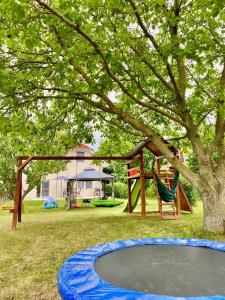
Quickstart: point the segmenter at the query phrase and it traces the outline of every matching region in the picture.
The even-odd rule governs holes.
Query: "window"
[[[86,181],[86,189],[92,189],[92,181]]]
[[[80,151],[79,151],[77,152],[77,156],[83,156],[81,157],[85,156],[85,153]],[[77,160],[77,162],[83,162],[85,160]]]
[[[84,189],[84,183],[86,182],[82,181],[78,181],[78,188],[80,189]]]
[[[48,197],[49,195],[49,181],[43,181],[42,184],[42,194],[41,192],[42,197]]]

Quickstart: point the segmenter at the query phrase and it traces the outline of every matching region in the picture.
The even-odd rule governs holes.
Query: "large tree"
[[[53,110],[57,120],[62,120],[65,125],[67,119],[86,124],[95,124],[100,127],[101,122],[107,122],[133,135],[151,138],[177,170],[199,190],[204,205],[204,229],[209,230],[224,231],[225,167],[225,146],[224,142],[225,120],[225,106],[224,97],[225,75],[224,26],[225,19],[224,0],[215,0],[80,0],[32,0],[1,1],[0,7],[1,13],[0,38],[2,43],[1,54],[1,109],[7,114],[16,107],[26,107],[31,111]],[[198,172],[194,172],[189,169],[171,153],[158,134],[167,126],[170,134],[177,139],[186,138],[192,147],[198,162]]]
[[[62,133],[58,133],[53,136],[52,130],[47,130],[46,125],[42,123],[40,119],[34,118],[32,121],[25,118],[26,113],[21,113],[19,114],[15,113],[11,115],[11,119],[7,119],[0,126],[0,192],[9,199],[14,199],[15,188],[16,184],[17,166],[18,161],[17,157],[22,155],[65,155],[68,149],[67,143],[64,143],[64,136]],[[58,161],[32,161],[24,170],[24,175],[26,175],[26,185],[23,186],[22,199],[34,188],[40,185],[42,178],[50,173],[55,173],[63,170],[66,166],[66,162]]]

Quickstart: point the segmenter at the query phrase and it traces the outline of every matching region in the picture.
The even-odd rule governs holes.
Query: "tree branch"
[[[118,128],[124,132],[125,132],[131,135],[134,135],[140,138],[140,132],[137,132],[131,129],[129,129],[123,126],[122,125],[121,123],[119,124],[111,119],[109,120],[105,119],[107,118],[105,117],[101,114],[99,116],[107,123],[110,125],[112,125],[117,128]]]
[[[184,139],[188,138],[187,137],[187,134],[184,135],[179,137],[167,138],[167,141],[178,141]]]
[[[191,77],[195,82],[210,99],[214,97],[207,91],[207,90],[202,87],[199,81],[195,78],[193,74],[188,67],[185,67],[188,72],[189,73]]]
[[[198,178],[198,175],[192,172],[179,161],[169,149],[160,139],[157,134],[148,126],[140,120],[134,118],[130,113],[123,111],[118,107],[112,103],[108,97],[101,92],[98,92],[95,94],[99,96],[107,103],[108,107],[103,106],[99,103],[94,101],[83,95],[76,98],[85,102],[90,105],[99,109],[103,111],[112,113],[116,114],[126,122],[134,128],[152,139],[166,157],[178,170],[182,172],[189,181],[193,182],[193,179]],[[89,42],[95,50],[101,59],[101,63],[109,76],[117,83],[124,92],[126,94],[134,100],[134,96],[130,94],[128,90],[122,84],[118,77],[113,74],[109,67],[106,59],[100,46],[87,34],[80,28],[80,26],[74,23],[62,15],[53,8],[48,5],[40,0],[34,0],[40,5],[46,9],[80,34],[83,38]],[[167,83],[167,88],[174,93],[173,89],[163,78],[164,84]],[[173,80],[173,75],[169,71],[169,75],[173,84],[177,85],[175,83]],[[170,67],[168,65],[167,69],[170,71]],[[177,96],[177,90],[176,94]]]
[[[180,120],[176,118],[169,114],[168,114],[154,106],[149,104],[149,105],[138,99],[131,93],[129,91],[123,84],[119,78],[110,70],[108,63],[104,55],[102,50],[98,44],[86,33],[79,26],[68,19],[59,13],[53,8],[39,0],[36,0],[40,5],[44,7],[67,24],[74,29],[90,43],[94,48],[96,52],[101,58],[102,65],[103,65],[108,75],[115,81],[125,94],[131,98],[134,102],[142,106],[147,107],[179,123],[184,126],[184,123]],[[111,103],[109,103],[109,99],[102,94],[99,90],[96,94],[102,97],[107,103],[111,105]],[[54,28],[54,32],[55,31],[61,45],[65,47],[65,45],[56,30],[56,28]],[[157,75],[157,71],[153,68],[152,67],[153,72]],[[83,78],[84,77],[84,73],[79,70],[82,74]],[[159,75],[161,79],[161,81],[164,81],[162,77]],[[87,78],[88,82],[90,85],[90,80],[88,79]]]
[[[140,53],[134,46],[131,46],[131,48],[133,51],[145,64],[152,72],[163,84],[165,87],[175,95],[176,95],[176,93],[171,85],[164,79],[162,75],[158,73],[157,69]]]
[[[168,105],[157,99],[149,94],[143,87],[140,82],[136,79],[134,75],[131,74],[131,71],[123,67],[124,71],[128,74],[131,79],[136,85],[141,92],[151,101],[162,107],[163,107],[168,110],[175,113],[175,114],[179,114],[178,113],[174,107],[171,110],[168,106]]]
[[[178,87],[176,81],[169,63],[165,59],[162,54],[160,50],[160,48],[153,35],[151,34],[150,33],[142,20],[142,19],[139,13],[138,14],[138,9],[136,5],[133,1],[134,0],[127,0],[125,1],[129,2],[132,8],[137,19],[139,25],[143,31],[144,35],[150,40],[155,49],[159,54],[165,64],[167,71],[174,88],[176,96],[178,97],[178,99],[182,98],[182,95],[181,95]]]

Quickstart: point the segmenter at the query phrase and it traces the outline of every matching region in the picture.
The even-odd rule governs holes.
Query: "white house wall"
[[[68,178],[74,176],[75,176],[81,172],[85,169],[91,167],[95,168],[98,171],[102,171],[102,166],[93,165],[91,161],[87,160],[81,161],[71,160],[67,165],[66,169],[57,173],[50,174],[41,180],[44,181],[49,181],[49,195],[57,199],[64,198],[63,192],[66,191],[67,181],[61,180],[57,180],[58,177],[64,176]],[[102,189],[102,185],[100,181],[92,181],[92,189],[85,189],[87,188],[82,189],[78,197],[82,199],[88,198],[92,198],[96,197],[96,189]],[[84,156],[91,156],[94,152],[89,148],[76,148],[76,149],[68,151],[67,156],[77,156],[77,152],[84,152]],[[37,190],[35,187],[24,199],[37,199]],[[23,183],[24,191],[26,188],[26,177],[27,176],[23,175]],[[46,198],[47,196],[44,197],[41,193],[40,195],[40,199]],[[41,190],[42,192],[42,187]]]

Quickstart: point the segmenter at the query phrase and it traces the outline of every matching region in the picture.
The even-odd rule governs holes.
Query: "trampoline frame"
[[[149,294],[137,291],[121,288],[108,283],[97,274],[94,268],[95,261],[101,256],[113,251],[120,250],[126,248],[147,245],[167,245],[184,246],[205,247],[216,250],[225,252],[225,243],[207,240],[176,238],[146,238],[142,239],[135,239],[121,240],[105,243],[83,250],[67,259],[59,271],[58,276],[58,287],[60,295],[63,300],[79,300],[83,299],[100,300],[118,299],[122,298],[124,300],[171,300],[194,300],[198,299],[205,300],[225,300],[225,296],[217,295],[213,296],[191,297],[176,297],[163,295]]]

